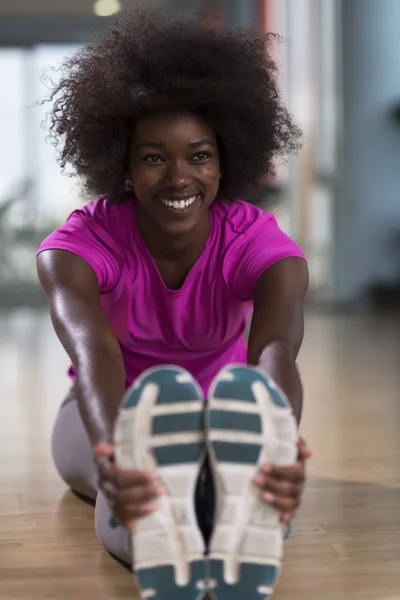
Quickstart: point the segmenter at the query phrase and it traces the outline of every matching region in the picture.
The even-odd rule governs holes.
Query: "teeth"
[[[186,199],[188,200],[172,201],[167,199],[161,198],[161,201],[167,206],[171,208],[173,208],[177,210],[182,210],[188,207],[194,203],[197,197],[198,196],[193,196],[193,197]]]

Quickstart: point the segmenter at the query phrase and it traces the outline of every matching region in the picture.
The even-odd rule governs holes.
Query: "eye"
[[[162,163],[163,159],[161,156],[157,155],[146,155],[148,156],[144,156],[142,160],[150,164],[158,164]]]
[[[204,162],[213,156],[211,153],[204,151],[203,151],[194,155],[191,160],[194,162]]]

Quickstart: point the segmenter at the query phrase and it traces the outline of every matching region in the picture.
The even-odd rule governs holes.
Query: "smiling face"
[[[164,234],[180,235],[193,230],[201,223],[208,219],[208,210],[217,195],[220,179],[220,164],[215,133],[198,117],[188,113],[166,113],[146,117],[137,123],[134,132],[131,150],[130,175],[136,199],[139,204],[139,213],[144,211]]]

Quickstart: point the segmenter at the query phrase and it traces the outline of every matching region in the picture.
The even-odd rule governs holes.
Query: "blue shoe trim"
[[[279,389],[275,387],[271,387],[268,383],[268,388],[271,398],[276,406],[283,408],[287,408],[291,406],[290,405],[287,399]]]
[[[124,399],[123,408],[134,409],[140,402],[144,391],[148,385],[154,386],[156,391],[154,401],[156,405],[166,405],[165,415],[155,415],[151,420],[151,431],[146,433],[145,441],[148,450],[152,453],[156,466],[161,467],[165,465],[183,465],[183,474],[185,470],[185,463],[194,462],[194,469],[200,468],[201,460],[205,453],[204,422],[204,411],[188,412],[177,413],[171,414],[168,410],[168,404],[176,410],[176,403],[198,402],[204,400],[201,389],[185,370],[178,367],[162,367],[144,372],[128,391]],[[205,560],[197,560],[190,565],[190,580],[186,586],[177,586],[175,579],[173,548],[171,547],[170,565],[160,564],[160,560],[153,568],[140,569],[134,566],[140,588],[144,591],[154,590],[153,600],[195,600],[201,596],[201,590],[197,588],[198,582],[205,580]],[[165,441],[160,442],[160,435],[186,432],[194,442],[179,444],[169,444]],[[137,560],[140,565],[141,556],[137,553]],[[133,539],[133,551],[135,555],[135,539]],[[147,413],[147,418],[151,417],[151,413]],[[154,410],[154,405],[147,408]],[[193,437],[193,432],[200,434]],[[157,531],[154,538],[157,542]],[[198,557],[203,552],[201,548]],[[157,446],[162,442],[164,446]],[[189,501],[192,495],[190,491]],[[187,545],[183,544],[183,550]]]
[[[182,464],[194,462],[199,462],[199,461],[204,453],[205,447],[204,443],[198,442],[200,443],[180,444],[165,446],[153,447],[152,451],[159,466],[163,466],[177,464]]]
[[[214,391],[214,397],[220,400],[237,400],[243,402],[255,403],[256,400],[252,391],[247,382],[242,381],[234,379],[236,381],[219,381]]]
[[[230,375],[234,377],[231,381],[223,380],[219,381],[216,386],[214,392],[214,397],[220,399],[239,400],[243,402],[257,402],[250,386],[256,382],[262,382],[268,390],[275,405],[284,408],[289,407],[289,404],[285,396],[275,385],[269,378],[258,369],[246,367],[231,367],[226,370]]]
[[[219,462],[227,462],[253,464],[257,464],[261,450],[261,445],[257,444],[238,443],[233,442],[216,441],[212,443],[216,458]]]
[[[171,403],[196,401],[200,400],[199,392],[196,386],[193,382],[183,382],[176,379],[182,375],[182,371],[176,368],[169,368],[161,367],[157,371],[155,368],[138,380],[139,384],[131,388],[126,397],[124,403],[124,408],[134,408],[138,403],[144,389],[148,384],[158,384],[160,388],[160,393],[156,404],[167,404]]]
[[[246,444],[239,442],[226,442],[218,439],[218,430],[232,430],[232,440],[235,440],[235,431],[243,431],[263,433],[263,426],[262,415],[250,405],[256,403],[253,387],[255,383],[262,384],[272,403],[278,407],[285,408],[290,407],[285,396],[268,376],[259,369],[245,366],[236,366],[232,365],[219,374],[211,387],[210,399],[207,423],[215,460],[214,467],[218,476],[218,463],[225,462],[258,464],[262,447],[256,443]],[[279,569],[276,565],[253,563],[241,563],[239,581],[233,585],[228,584],[224,579],[224,562],[210,555],[210,563],[209,577],[217,582],[217,586],[213,592],[217,600],[264,600],[266,596],[264,589],[272,589],[276,583],[278,577]],[[236,417],[237,412],[232,408],[235,400],[244,403],[249,403],[249,411],[245,411],[245,404],[241,408],[242,412]],[[218,402],[218,408],[213,408],[214,401],[224,401],[231,401],[226,410],[221,409],[222,402]],[[258,421],[257,430],[254,416]],[[286,533],[290,535],[290,525]]]
[[[235,584],[231,585],[225,582],[224,577],[224,566],[222,561],[210,559],[209,564],[209,577],[219,583],[213,591],[217,600],[264,600],[266,597],[265,593],[259,593],[258,588],[262,586],[273,587],[277,581],[278,571],[276,567],[271,565],[262,565],[245,563],[241,563],[239,581]]]
[[[158,415],[153,418],[152,434],[176,433],[185,432],[192,432],[202,430],[204,427],[204,412],[198,412],[196,413],[184,413],[165,415]]]
[[[174,570],[173,566],[164,566],[147,569],[138,570],[137,575],[139,580],[140,588],[143,590],[151,589],[156,591],[155,595],[151,597],[154,600],[195,600],[200,595],[200,591],[197,587],[197,582],[205,579],[205,565],[204,561],[196,561],[191,564],[191,577],[188,585],[181,587],[176,585],[175,580]]]
[[[258,433],[262,433],[261,417],[257,414],[245,413],[231,411],[217,410],[211,410],[210,413],[209,426],[214,429],[223,429]]]
[[[289,521],[289,523],[287,523],[287,526],[284,538],[285,542],[291,536],[292,530],[292,525]]]

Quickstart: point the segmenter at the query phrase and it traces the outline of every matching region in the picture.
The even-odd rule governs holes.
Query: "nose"
[[[188,165],[186,161],[171,161],[168,163],[166,172],[165,179],[166,186],[172,189],[183,189],[187,187],[191,182],[190,166]]]

